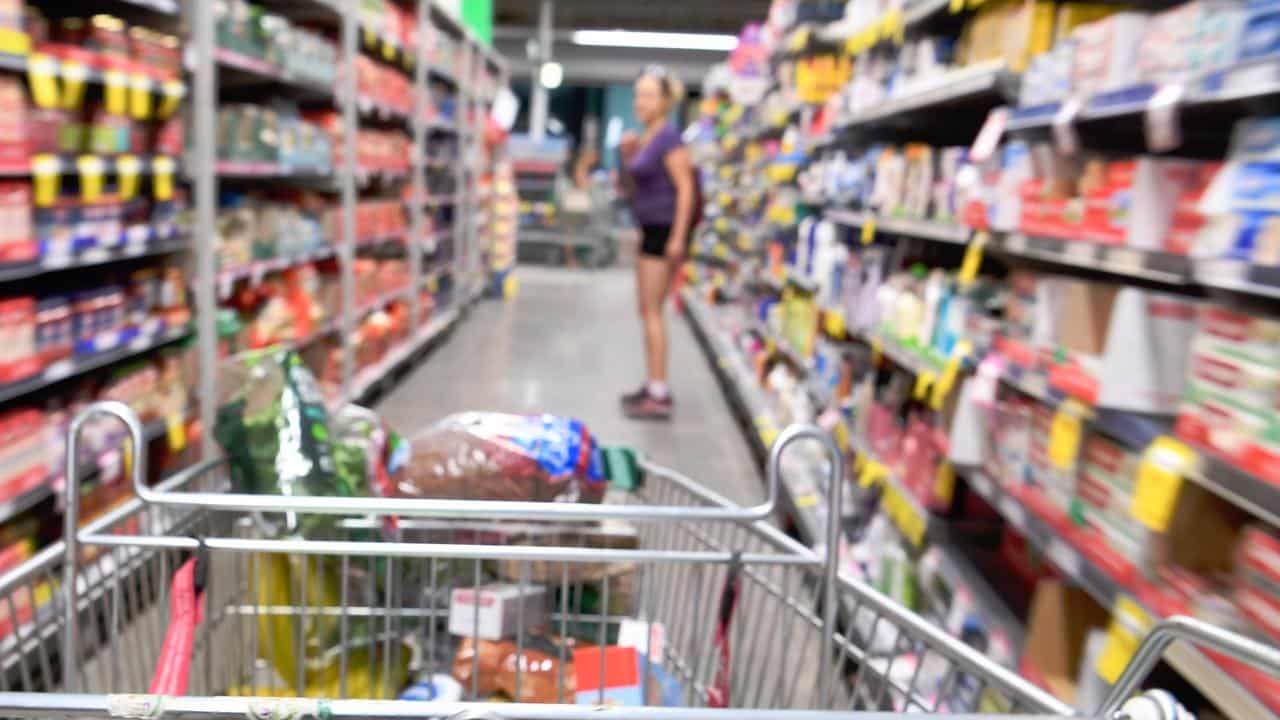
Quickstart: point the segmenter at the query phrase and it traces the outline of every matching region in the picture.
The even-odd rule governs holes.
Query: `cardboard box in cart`
[[[523,587],[513,584],[493,584],[474,588],[455,588],[451,594],[448,629],[451,634],[488,640],[496,640],[515,636],[522,621],[525,633],[534,628],[547,626],[548,621],[545,588],[534,586]]]

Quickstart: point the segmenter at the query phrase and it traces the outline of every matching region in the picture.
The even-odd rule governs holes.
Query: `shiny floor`
[[[529,267],[519,269],[520,290],[514,301],[481,301],[451,335],[378,406],[381,413],[396,428],[408,435],[446,415],[460,411],[547,412],[581,418],[605,443],[630,445],[742,505],[757,502],[764,496],[759,470],[708,363],[685,319],[672,307],[668,312],[671,347],[671,384],[676,400],[676,415],[670,423],[627,420],[619,411],[618,396],[638,387],[644,376],[641,340],[632,272],[628,269],[592,271]]]

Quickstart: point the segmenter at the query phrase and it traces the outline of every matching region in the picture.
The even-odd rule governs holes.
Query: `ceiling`
[[[554,0],[555,8],[554,24],[557,29],[607,29],[652,30],[736,34],[746,22],[764,20],[771,0]],[[497,0],[495,4],[496,25],[536,27],[540,0]]]
[[[570,44],[571,31],[577,29],[613,29],[729,34],[736,35],[746,23],[765,20],[771,0],[553,0],[555,43],[552,53],[555,60],[563,65],[566,84],[590,84],[632,81],[639,69],[652,62],[660,62],[691,86],[696,86],[705,76],[711,65],[724,60],[727,53],[720,52],[584,47]],[[526,55],[526,42],[536,35],[540,0],[495,0],[495,46],[508,60],[516,82],[529,76],[534,70]]]

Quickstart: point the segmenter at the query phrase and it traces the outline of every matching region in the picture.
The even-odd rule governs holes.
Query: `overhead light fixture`
[[[734,35],[694,33],[630,31],[622,30],[577,30],[572,33],[572,42],[577,45],[588,46],[645,48],[650,49],[676,49],[727,52],[734,50],[738,44],[738,38]]]
[[[563,83],[563,66],[557,62],[547,62],[541,65],[539,73],[539,81],[542,86],[551,90],[557,89]]]

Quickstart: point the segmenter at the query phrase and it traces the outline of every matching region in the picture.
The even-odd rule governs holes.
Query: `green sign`
[[[464,24],[474,32],[476,37],[483,43],[487,45],[492,45],[493,27],[493,0],[462,0],[462,19]]]

